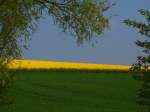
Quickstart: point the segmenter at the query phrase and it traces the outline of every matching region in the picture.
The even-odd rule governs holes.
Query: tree
[[[143,108],[144,112],[150,112],[150,74],[149,70],[150,62],[150,11],[148,10],[141,9],[140,11],[139,9],[139,13],[145,17],[147,22],[146,23],[138,22],[134,20],[130,20],[130,19],[124,21],[124,23],[137,29],[138,29],[139,33],[145,37],[147,38],[143,41],[144,40],[138,40],[134,43],[138,46],[142,48],[145,55],[141,56],[138,56],[137,59],[137,63],[132,66],[131,69],[131,70],[135,71],[139,71],[143,73],[138,79],[142,81],[142,87],[139,91],[138,93],[139,99],[137,102],[139,102],[137,103],[141,105],[145,108]]]
[[[6,73],[7,69],[7,64],[13,59],[20,58],[22,53],[21,52],[22,47],[26,47],[28,42],[30,39],[30,35],[35,31],[38,26],[38,22],[45,14],[50,16],[53,17],[54,22],[65,32],[68,31],[76,37],[77,37],[77,43],[81,44],[86,41],[90,41],[93,36],[101,34],[105,28],[109,27],[109,20],[108,18],[104,16],[104,12],[108,10],[111,5],[109,5],[107,0],[0,0],[0,93],[6,88],[10,85],[12,79],[7,75],[5,75],[9,73]]]

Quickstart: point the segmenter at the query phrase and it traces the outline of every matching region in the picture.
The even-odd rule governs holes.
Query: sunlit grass
[[[36,70],[17,70],[15,73],[17,79],[14,83],[14,86],[10,89],[10,94],[14,100],[13,104],[9,105],[9,108],[7,107],[0,108],[0,112],[137,112],[138,106],[136,103],[136,93],[140,86],[139,81],[133,79],[131,76],[135,74],[131,72],[102,72],[104,71],[96,72],[83,72],[76,70],[73,72],[68,70],[64,71],[56,70],[57,71],[50,70],[42,71],[38,69]]]

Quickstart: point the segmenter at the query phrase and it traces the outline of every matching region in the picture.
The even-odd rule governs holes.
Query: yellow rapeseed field
[[[60,62],[44,61],[28,60],[14,60],[7,66],[11,69],[81,69],[96,70],[129,70],[130,66],[120,65],[103,64],[96,64],[82,63],[66,62]]]

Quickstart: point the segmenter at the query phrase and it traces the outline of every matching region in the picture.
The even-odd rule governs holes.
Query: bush
[[[13,73],[8,70],[6,65],[4,63],[4,66],[1,62],[0,67],[0,104],[1,106],[4,105],[12,103],[11,97],[9,95],[9,88],[12,86],[14,77]]]

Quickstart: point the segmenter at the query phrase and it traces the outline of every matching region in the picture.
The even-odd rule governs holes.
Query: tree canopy
[[[135,64],[134,65],[133,69],[137,69],[140,70],[143,68],[141,67],[148,68],[150,65],[150,39],[149,41],[150,35],[150,11],[148,10],[143,9],[139,10],[139,13],[144,16],[145,16],[147,22],[145,23],[139,22],[135,20],[132,20],[128,19],[123,22],[128,25],[137,29],[138,29],[139,33],[145,37],[147,38],[143,41],[144,40],[138,40],[134,43],[138,46],[143,49],[143,51],[145,54],[145,56],[138,56],[138,60],[136,61],[139,61]]]
[[[0,18],[0,36],[1,46],[0,44],[1,51],[5,49],[7,49],[12,56],[12,57],[16,56],[18,57],[20,56],[15,54],[20,54],[20,43],[17,41],[21,41],[26,42],[31,34],[34,32],[37,26],[37,22],[40,18],[46,14],[51,16],[56,24],[63,30],[61,31],[68,31],[72,33],[76,38],[77,36],[77,41],[78,43],[82,43],[85,41],[89,40],[96,34],[101,34],[105,28],[107,28],[109,24],[108,18],[104,17],[104,12],[108,10],[110,6],[109,6],[107,1],[99,0],[47,0],[1,0],[0,3],[0,13],[1,11]],[[15,50],[11,51],[10,49],[9,49],[11,45],[11,50],[12,48],[16,48],[19,50]]]

